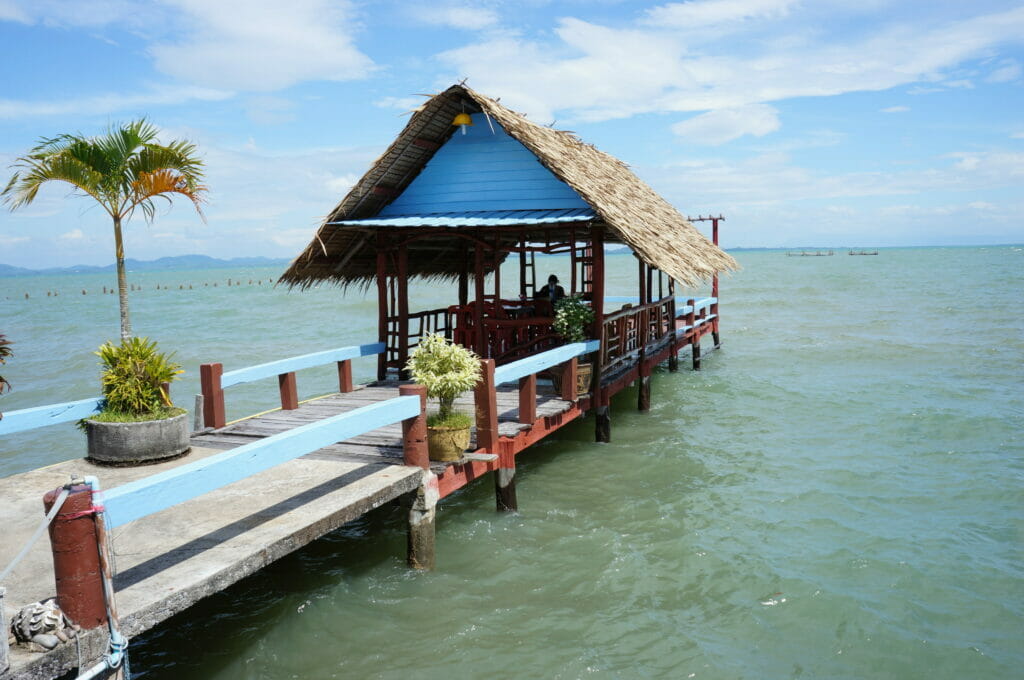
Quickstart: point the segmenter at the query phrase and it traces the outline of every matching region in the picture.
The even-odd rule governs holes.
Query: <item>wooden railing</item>
[[[205,427],[220,428],[226,425],[225,411],[224,388],[271,377],[278,376],[281,405],[282,410],[293,410],[299,408],[295,372],[302,369],[333,363],[337,364],[340,393],[353,391],[353,384],[351,360],[358,357],[380,354],[385,348],[384,343],[374,343],[335,349],[283,359],[224,373],[222,363],[209,363],[200,365],[201,390],[203,397],[203,418]]]
[[[537,373],[560,364],[566,365],[562,378],[562,389],[561,398],[567,401],[576,401],[576,370],[578,357],[599,350],[600,343],[596,339],[562,346],[497,367],[493,358],[481,359],[482,377],[474,391],[476,407],[477,447],[488,452],[496,452],[498,437],[497,385],[519,381],[519,422],[532,425],[536,419]]]
[[[619,311],[605,316],[602,337],[602,352],[601,357],[602,373],[613,374],[625,364],[631,363],[638,353],[648,351],[651,347],[659,346],[669,339],[676,328],[675,297],[666,297],[658,301],[646,305],[632,306],[628,305]]]
[[[403,370],[408,357],[402,355],[403,347],[406,352],[418,344],[419,339],[428,333],[439,333],[452,340],[455,326],[453,314],[450,307],[409,313],[404,344],[402,337],[402,331],[403,325],[399,316],[387,317],[386,322],[387,351],[386,356],[386,367]]]
[[[399,422],[403,423],[403,460],[406,465],[429,469],[426,435],[425,405],[426,393],[424,386],[405,385],[400,388],[400,396],[264,438],[249,444],[128,483],[105,492],[105,505],[108,528],[113,528],[186,501],[329,445]]]

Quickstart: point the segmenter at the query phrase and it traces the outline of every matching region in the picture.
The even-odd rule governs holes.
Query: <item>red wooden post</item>
[[[483,307],[485,295],[484,278],[484,258],[483,247],[478,243],[475,248],[474,267],[475,298],[473,323],[475,335],[475,349],[479,356],[484,357],[488,356],[487,347],[487,339],[483,325]]]
[[[574,357],[565,363],[562,376],[560,397],[564,400],[569,401],[575,401],[577,398],[577,370],[578,358]]]
[[[397,268],[398,304],[398,316],[399,332],[398,345],[399,379],[408,379],[408,372],[404,369],[408,360],[409,348],[408,288],[408,248],[404,243],[399,247]]]
[[[382,236],[379,236],[377,242],[376,276],[378,291],[378,341],[386,344],[384,350],[378,356],[378,372],[377,378],[380,382],[386,379],[387,371],[387,359],[389,351],[387,332],[388,298],[386,270],[386,261],[385,242]]]
[[[532,425],[536,419],[536,399],[537,379],[536,374],[532,374],[520,379],[519,384],[519,423]]]
[[[718,218],[712,218],[713,236],[713,242],[716,246],[719,245],[719,237],[718,224],[720,217]],[[719,282],[718,273],[713,275],[712,286],[712,296],[718,298]]]
[[[427,391],[425,386],[415,384],[399,386],[399,392],[401,396],[418,396],[420,400],[420,415],[402,421],[403,437],[403,460],[405,465],[429,469],[429,459],[427,443],[426,408]]]
[[[293,410],[298,409],[298,402],[296,378],[294,371],[278,375],[279,381],[279,390],[282,410]]]
[[[167,402],[171,402],[170,396],[171,382],[161,382],[161,390]]]
[[[474,389],[477,431],[477,447],[488,452],[496,452],[496,447],[499,436],[498,427],[495,378],[494,374],[495,364],[494,359],[481,359],[481,378]]]
[[[201,391],[203,395],[203,419],[205,427],[220,428],[224,427],[226,422],[225,413],[224,393],[220,383],[224,368],[220,362],[200,365]]]
[[[337,363],[339,386],[339,392],[344,393],[352,392],[354,388],[353,382],[352,367],[351,360],[344,360]]]
[[[593,336],[601,341],[602,351],[598,352],[593,367],[592,399],[591,403],[595,408],[595,439],[600,442],[610,442],[610,398],[602,385],[604,346],[606,340],[604,329],[605,264],[604,259],[604,235],[602,226],[594,226],[592,230],[592,306],[594,313]]]
[[[107,619],[95,519],[91,511],[93,507],[93,495],[91,487],[85,484],[73,486],[61,509],[49,527],[49,532],[53,557],[57,604],[66,615],[75,623],[86,629],[96,628],[106,623]],[[62,489],[58,488],[47,493],[43,498],[44,512],[49,512]]]
[[[514,445],[512,441],[507,439],[499,442],[498,451],[499,458],[495,476],[496,508],[498,512],[513,512],[518,510],[515,474],[516,476]]]

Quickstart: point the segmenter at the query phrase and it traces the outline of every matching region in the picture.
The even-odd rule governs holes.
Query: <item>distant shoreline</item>
[[[246,257],[223,259],[202,255],[182,255],[165,257],[149,261],[126,259],[126,268],[132,272],[178,271],[251,267],[287,266],[292,258]],[[746,252],[820,250],[876,250],[934,248],[1024,247],[1024,243],[1002,243],[998,244],[880,246],[871,245],[740,247],[724,248],[728,252]],[[0,263],[0,277],[77,274],[115,273],[114,263],[102,266],[84,265],[38,269],[25,268]],[[629,252],[627,247],[606,251],[610,255],[619,255]]]

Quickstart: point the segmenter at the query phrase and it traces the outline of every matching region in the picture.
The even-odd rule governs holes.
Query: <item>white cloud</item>
[[[1022,74],[1022,68],[1020,64],[1012,60],[1005,60],[1002,65],[991,73],[985,80],[990,83],[998,83],[1011,82],[1019,79]]]
[[[70,114],[86,115],[122,112],[133,112],[157,106],[185,104],[191,101],[216,101],[230,98],[234,94],[225,91],[203,88],[174,86],[143,93],[110,93],[78,98],[70,98],[51,101],[32,101],[0,99],[0,118],[18,118]]]
[[[780,125],[777,109],[764,104],[754,104],[734,109],[722,109],[708,112],[675,124],[671,128],[674,133],[694,143],[710,145],[719,145],[745,135],[751,135],[760,137],[779,129]]]
[[[894,106],[881,109],[881,112],[886,113],[902,113],[910,111],[910,107],[906,106]]]
[[[1011,138],[1016,139],[1024,139],[1024,132],[1019,132],[1011,134]]]
[[[432,5],[418,5],[413,12],[413,17],[420,22],[431,25],[446,26],[459,29],[470,30],[478,30],[495,25],[498,21],[498,16],[496,12],[490,9],[465,5]]]
[[[371,59],[357,49],[353,43],[355,20],[352,3],[339,0],[294,0],[285,4],[274,0],[252,0],[242,3],[209,2],[205,0],[168,0],[184,14],[188,27],[186,39],[155,44],[150,51],[159,70],[180,80],[209,87],[255,91],[271,91],[285,88],[305,80],[353,80],[367,77],[376,69]]]
[[[0,21],[8,21],[26,24],[31,24],[33,20],[30,14],[17,3],[13,0],[0,0]]]
[[[878,91],[915,83],[942,83],[943,87],[970,87],[972,81],[960,76],[944,81],[943,72],[973,58],[989,56],[995,48],[1006,43],[1021,43],[1024,35],[1024,6],[939,25],[936,21],[872,25],[871,31],[834,34],[810,21],[789,3],[710,2],[681,5],[706,12],[706,21],[742,18],[767,30],[758,39],[741,41],[714,27],[693,34],[653,24],[650,13],[634,26],[612,28],[568,17],[557,22],[553,41],[530,40],[506,33],[438,54],[438,59],[450,69],[446,82],[465,75],[476,90],[502,94],[502,101],[543,123],[557,117],[587,120],[620,118],[644,112],[705,111],[735,108],[796,97],[829,96],[858,91]],[[767,18],[783,11],[791,14],[777,37],[768,29]],[[836,4],[834,25],[842,24],[842,9]]]
[[[30,241],[30,237],[24,236],[6,236],[0,233],[0,245],[8,246],[12,246],[17,244],[24,243]]]
[[[70,242],[75,242],[83,240],[85,236],[84,232],[80,229],[77,228],[62,234],[58,237],[61,241]]]
[[[688,2],[666,4],[649,10],[643,22],[657,26],[687,29],[701,28],[748,20],[784,16],[798,0],[692,0]]]

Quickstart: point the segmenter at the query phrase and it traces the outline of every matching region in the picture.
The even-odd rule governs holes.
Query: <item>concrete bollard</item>
[[[95,628],[105,624],[107,620],[95,520],[92,512],[93,498],[91,486],[81,484],[71,487],[70,492],[60,512],[49,526],[49,532],[53,557],[57,604],[70,620],[85,629]],[[49,512],[62,489],[58,488],[47,493],[43,499],[45,511]]]

